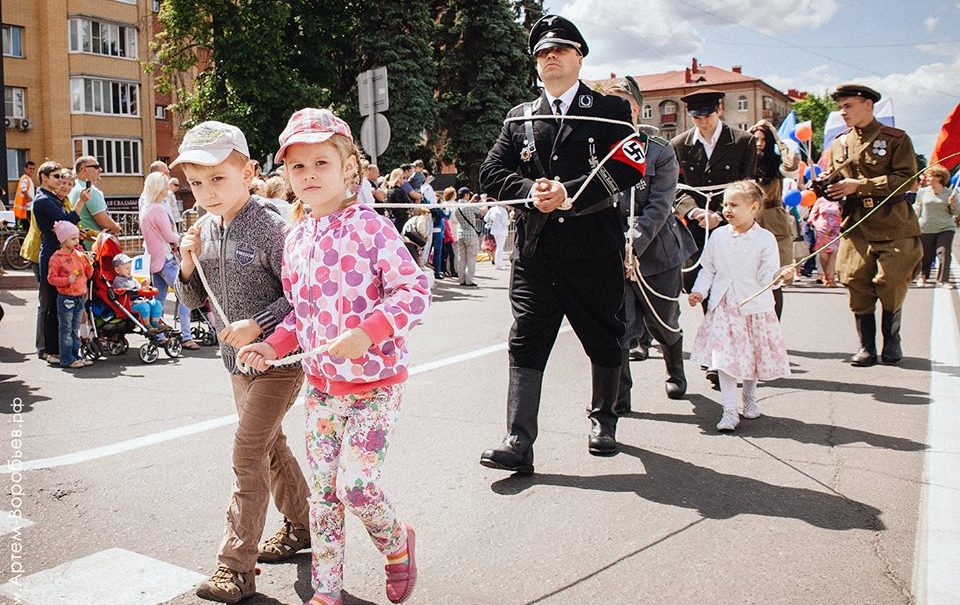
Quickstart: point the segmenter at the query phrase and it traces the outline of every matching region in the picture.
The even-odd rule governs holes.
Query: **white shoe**
[[[745,397],[742,415],[744,418],[753,419],[760,417],[761,413],[756,399],[746,399]]]
[[[953,287],[952,283],[948,282],[942,282],[938,284],[940,288],[947,289],[953,289]]]
[[[736,410],[724,410],[721,420],[717,425],[717,431],[731,431],[735,430],[739,423],[739,416]]]

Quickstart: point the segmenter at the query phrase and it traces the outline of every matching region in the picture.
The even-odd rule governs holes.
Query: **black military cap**
[[[628,95],[634,99],[638,105],[643,103],[643,96],[637,82],[633,77],[628,75],[618,80],[609,90],[609,92],[615,92]]]
[[[555,46],[569,46],[575,48],[584,58],[588,53],[588,45],[577,28],[571,21],[556,15],[545,15],[535,23],[530,31],[529,44],[531,54],[535,55],[539,50]]]
[[[864,85],[853,83],[845,83],[837,86],[836,90],[831,94],[831,98],[835,101],[841,98],[850,97],[860,97],[871,100],[875,103],[881,99],[880,93]]]
[[[711,89],[701,89],[681,97],[681,100],[686,104],[688,113],[694,117],[703,117],[717,111],[720,103],[724,96],[723,92]]]

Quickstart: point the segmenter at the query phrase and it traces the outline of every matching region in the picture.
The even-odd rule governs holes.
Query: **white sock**
[[[756,402],[756,391],[758,382],[756,379],[750,380],[743,379],[742,384],[743,386],[742,391],[742,395],[744,403],[748,401]]]
[[[722,404],[725,412],[730,411],[736,412],[738,404],[737,397],[738,386],[737,388],[738,379],[722,371],[719,371],[719,378]]]

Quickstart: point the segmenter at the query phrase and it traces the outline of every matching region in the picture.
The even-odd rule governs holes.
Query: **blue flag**
[[[794,111],[791,111],[784,119],[778,130],[778,137],[795,153],[799,153],[799,143],[792,137],[797,124],[796,117]]]

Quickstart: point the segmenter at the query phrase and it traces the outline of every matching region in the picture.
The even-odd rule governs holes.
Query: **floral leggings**
[[[311,387],[308,391],[306,402],[307,455],[311,473],[310,525],[313,561],[312,584],[315,592],[339,594],[342,588],[345,508],[349,510],[362,521],[377,548],[385,555],[397,553],[405,548],[407,538],[405,526],[398,521],[392,505],[380,485],[381,471],[387,449],[389,436],[395,424],[403,391],[403,384],[374,389],[360,394],[340,396],[329,395]]]

